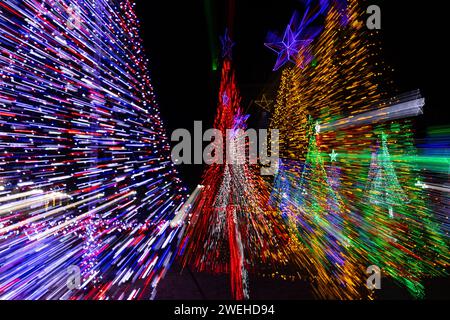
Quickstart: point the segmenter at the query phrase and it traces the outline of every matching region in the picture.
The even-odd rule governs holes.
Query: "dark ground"
[[[228,275],[213,275],[206,273],[201,273],[193,272],[188,269],[182,270],[178,264],[175,264],[159,285],[156,298],[166,300],[226,300],[231,299],[230,290],[230,281]],[[251,278],[251,297],[256,300],[303,299],[309,299],[313,298],[306,288],[307,284],[303,282],[291,282],[260,278],[256,279]]]
[[[188,269],[182,270],[179,265],[175,263],[169,271],[165,278],[161,281],[157,289],[156,299],[161,300],[229,300],[232,298],[230,292],[230,283],[229,276],[225,275],[215,275],[193,272]],[[260,278],[250,277],[250,296],[252,300],[310,300],[314,299],[308,283],[301,281],[294,282]],[[433,279],[425,280],[424,284],[426,288],[426,300],[450,300],[450,279],[446,279]],[[381,300],[410,300],[411,298],[406,289],[401,288],[387,279],[382,279],[382,288],[377,294],[377,298]]]

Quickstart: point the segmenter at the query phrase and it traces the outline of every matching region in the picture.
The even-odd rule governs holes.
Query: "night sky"
[[[138,15],[141,23],[141,32],[150,62],[150,70],[163,117],[170,134],[176,128],[192,129],[194,120],[202,120],[205,127],[210,128],[215,113],[220,73],[220,67],[214,57],[220,56],[220,37],[227,26],[232,28],[234,41],[234,60],[237,77],[243,98],[244,109],[251,113],[254,121],[258,121],[258,112],[251,105],[251,101],[259,98],[262,92],[271,88],[275,93],[281,73],[272,72],[275,56],[264,44],[268,31],[283,31],[294,10],[301,10],[302,6],[299,0],[194,0],[187,1],[147,0],[137,0]],[[382,12],[382,29],[383,53],[386,63],[395,70],[392,76],[398,91],[403,92],[420,89],[427,102],[424,115],[417,119],[417,138],[425,137],[427,127],[449,123],[446,98],[449,70],[448,49],[441,43],[449,38],[446,33],[447,13],[443,8],[428,5],[424,7],[423,2],[407,0],[377,0],[364,2],[380,5]],[[181,167],[183,178],[191,188],[199,181],[202,170],[200,166]]]

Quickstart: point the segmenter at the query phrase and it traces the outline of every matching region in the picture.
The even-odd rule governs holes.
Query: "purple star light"
[[[232,58],[232,50],[235,44],[230,37],[228,29],[226,29],[225,32],[224,36],[220,38],[222,45],[222,58],[228,59],[231,60]]]
[[[284,33],[282,40],[280,41],[276,34],[270,32],[268,39],[272,42],[265,43],[265,46],[277,53],[278,57],[273,71],[277,71],[279,69],[289,61],[293,63],[297,64],[297,59],[300,51],[307,48],[313,41],[316,36],[321,30],[317,28],[309,28],[308,26],[311,21],[310,19],[306,19],[307,10],[300,23],[297,23],[297,13],[294,14]]]

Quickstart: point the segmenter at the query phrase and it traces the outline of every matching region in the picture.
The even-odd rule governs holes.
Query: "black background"
[[[303,6],[299,0],[191,0],[187,1],[147,0],[137,0],[137,11],[141,26],[141,33],[150,63],[150,70],[163,117],[170,134],[176,128],[192,129],[194,120],[202,120],[205,127],[210,127],[216,110],[220,72],[220,66],[215,72],[212,67],[214,55],[220,55],[220,38],[226,26],[233,20],[234,60],[238,83],[242,93],[244,110],[253,100],[258,98],[262,89],[272,85],[276,87],[280,74],[272,71],[276,56],[263,45],[269,31],[283,31],[294,10],[301,10]],[[380,5],[382,12],[382,27],[381,36],[383,47],[382,58],[395,70],[392,76],[398,91],[405,92],[419,88],[427,101],[424,115],[417,119],[417,138],[424,138],[428,126],[449,124],[447,89],[449,71],[448,26],[448,13],[443,6],[444,1],[376,0],[363,3]],[[199,181],[202,170],[200,166],[181,167],[182,178],[191,188]],[[211,8],[208,14],[205,5],[208,1]],[[214,39],[212,44],[209,31]],[[208,24],[208,15],[212,22]]]

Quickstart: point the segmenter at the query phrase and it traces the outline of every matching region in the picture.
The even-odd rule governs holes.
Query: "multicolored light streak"
[[[186,193],[170,160],[170,149],[159,113],[138,31],[139,25],[134,12],[134,4],[128,0],[22,0],[7,0],[0,3],[0,237],[0,299],[133,299],[152,298],[157,284],[174,258],[181,228],[169,224],[184,201]],[[70,290],[66,284],[70,275],[66,270],[72,266],[80,268],[81,286],[80,290]]]

